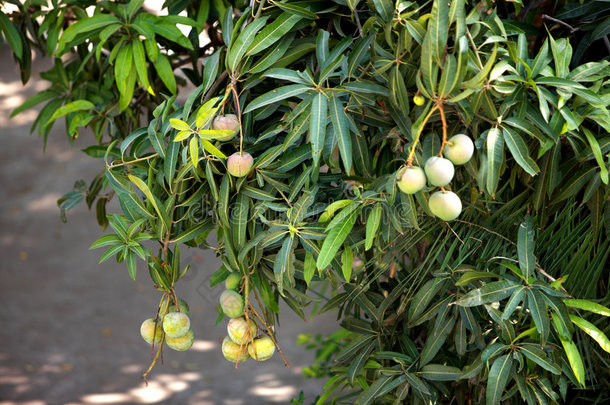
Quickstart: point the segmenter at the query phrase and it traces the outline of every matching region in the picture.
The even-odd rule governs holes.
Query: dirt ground
[[[185,352],[166,350],[164,364],[152,371],[147,389],[140,377],[150,362],[150,349],[139,336],[139,323],[153,315],[160,298],[159,292],[153,289],[143,262],[139,262],[139,273],[135,282],[130,279],[124,266],[110,261],[98,265],[102,250],[88,250],[91,243],[104,233],[84,204],[69,213],[67,225],[60,222],[56,201],[80,178],[90,181],[100,168],[101,161],[87,157],[76,148],[69,148],[62,122],[51,132],[45,154],[42,149],[42,140],[28,132],[36,113],[30,110],[10,120],[9,113],[26,98],[47,87],[47,83],[37,79],[36,67],[25,91],[19,81],[17,69],[5,47],[0,52],[0,287],[0,405],[17,404],[40,405],[49,404],[213,404],[234,405],[287,403],[302,390],[310,403],[325,381],[302,378],[302,367],[311,364],[314,354],[295,344],[299,333],[328,333],[337,327],[331,314],[306,324],[287,310],[282,315],[277,338],[292,366],[286,369],[279,356],[257,366],[251,359],[236,370],[222,356],[219,343],[226,334],[225,322],[214,328],[217,300],[222,288],[209,289],[209,279],[220,263],[210,251],[183,251],[184,264],[192,264],[192,271],[179,283],[178,294],[190,303],[196,341],[192,350]],[[45,66],[38,60],[34,66]]]

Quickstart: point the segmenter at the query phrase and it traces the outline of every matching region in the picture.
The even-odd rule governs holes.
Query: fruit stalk
[[[147,376],[152,370],[156,364],[157,361],[162,352],[163,344],[165,340],[165,334],[163,334],[160,342],[158,348],[157,352],[152,361],[149,367],[146,371],[142,376],[145,382],[146,387],[148,384],[147,380]]]
[[[440,151],[438,156],[443,157],[443,150],[446,144],[448,143],[447,138],[447,125],[444,112],[443,105],[439,103],[437,106],[439,110],[441,119],[442,127],[442,141]]]
[[[418,145],[421,134],[427,122],[433,114],[438,108],[438,106],[434,106],[429,112],[422,122],[418,129],[412,145],[406,162],[407,166],[411,166],[414,158],[415,153],[415,149]]]
[[[237,116],[239,123],[239,129],[240,143],[239,147],[240,155],[243,151],[243,131],[241,114],[241,110],[239,101],[239,97],[234,83],[232,82],[230,85],[235,101]]]
[[[266,330],[268,335],[271,339],[279,352],[286,367],[290,367],[290,365],[286,359],[280,347],[267,324],[253,307],[250,306],[250,309],[259,320]]]

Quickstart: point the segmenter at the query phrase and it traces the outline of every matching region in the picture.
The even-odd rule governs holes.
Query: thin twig
[[[438,108],[436,104],[424,119],[421,124],[413,140],[413,144],[411,145],[411,149],[407,159],[407,166],[412,166],[413,158],[414,160],[415,150],[419,141],[421,134],[427,122],[433,114]]]
[[[165,334],[163,334],[159,346],[159,348],[155,356],[146,372],[142,375],[143,380],[144,379],[146,386],[148,385],[147,378],[147,376],[154,367],[162,351],[163,344],[165,339]],[[153,338],[154,340],[154,335]]]
[[[290,365],[286,359],[279,345],[273,335],[269,327],[258,313],[254,307],[250,306],[250,309],[254,314],[261,322],[267,331],[268,336],[271,338],[278,351],[279,352],[286,367],[290,367]]]
[[[577,27],[575,28],[565,22],[545,14],[542,14],[541,18],[544,20],[552,21],[553,22],[561,25],[569,29],[571,34],[580,30],[581,29]]]
[[[107,165],[107,169],[109,170],[118,167],[132,164],[136,162],[148,160],[159,156],[158,153],[154,153],[154,154],[128,161],[124,161],[121,163]]]
[[[207,101],[211,96],[211,95],[215,93],[221,83],[226,79],[228,75],[228,71],[223,71],[223,73],[217,78],[208,91],[205,96],[203,100],[203,102]]]
[[[353,11],[353,12],[358,30],[359,34],[359,37],[363,37],[363,30],[359,20],[358,12],[355,7]]]
[[[445,146],[448,142],[447,141],[447,125],[444,112],[443,105],[441,101],[440,100],[437,106],[440,113],[441,120],[442,124],[442,142],[439,154],[441,158],[442,156],[443,158],[443,150]]]

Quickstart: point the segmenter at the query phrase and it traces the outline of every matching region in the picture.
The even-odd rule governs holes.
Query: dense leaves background
[[[132,277],[143,259],[156,287],[170,293],[184,271],[180,263],[180,245],[215,249],[223,263],[211,280],[217,285],[233,271],[242,274],[242,287],[265,325],[277,322],[280,298],[302,317],[337,308],[342,331],[328,338],[303,338],[320,355],[309,373],[330,376],[317,402],[376,403],[426,402],[493,403],[604,402],[608,400],[608,271],[610,212],[607,163],[610,146],[608,31],[607,2],[427,2],[379,0],[292,1],[228,2],[167,1],[167,16],[152,15],[136,0],[127,2],[53,1],[5,2],[7,11],[0,14],[1,31],[28,81],[33,47],[56,58],[54,68],[44,74],[51,87],[24,103],[14,113],[45,103],[33,127],[45,140],[54,121],[65,117],[70,141],[88,126],[95,136],[85,153],[104,159],[105,169],[88,184],[82,181],[58,203],[63,213],[82,201],[95,208],[100,225],[114,230],[93,245],[108,248],[101,258],[125,261]],[[440,152],[444,139],[461,132],[476,140],[475,158],[458,169],[450,188],[460,196],[464,209],[459,219],[448,224],[431,216],[426,202],[433,187],[411,196],[396,191],[396,172],[408,159],[419,165]],[[256,158],[249,176],[236,178],[226,173],[226,156],[243,149]],[[224,134],[209,127],[213,117],[231,112],[240,117],[240,136],[219,142]],[[118,198],[122,213],[106,214],[109,199]],[[187,82],[194,84],[184,101],[175,101]],[[417,93],[427,100],[420,108],[410,101]]]

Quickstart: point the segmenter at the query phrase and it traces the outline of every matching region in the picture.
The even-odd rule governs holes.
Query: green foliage
[[[62,213],[84,199],[90,207],[97,200],[97,217],[102,227],[109,223],[115,233],[101,237],[92,247],[110,246],[101,261],[114,256],[135,276],[137,256],[146,262],[154,286],[171,295],[182,274],[179,245],[215,249],[223,264],[211,278],[214,286],[234,272],[243,276],[246,309],[265,325],[277,323],[280,299],[301,317],[336,310],[342,330],[328,338],[301,338],[316,351],[318,361],[306,372],[313,376],[330,376],[316,403],[495,403],[601,402],[608,401],[608,272],[610,213],[608,178],[610,115],[610,63],[579,46],[576,59],[563,25],[536,29],[529,5],[511,2],[467,4],[463,0],[420,2],[382,0],[288,1],[255,2],[252,9],[227,2],[167,1],[168,16],[156,16],[143,9],[141,1],[122,2],[61,1],[51,11],[34,2],[0,18],[2,31],[27,77],[30,46],[41,48],[56,58],[54,67],[43,75],[51,88],[26,101],[14,114],[46,101],[34,126],[45,139],[54,121],[63,118],[71,140],[87,126],[96,137],[85,153],[105,160],[105,169],[88,187],[80,181],[60,202]],[[449,136],[466,133],[477,146],[472,160],[458,167],[449,188],[461,198],[463,209],[459,218],[447,224],[431,215],[427,202],[434,186],[408,196],[396,188],[396,174],[405,164],[423,166],[427,158],[441,154]],[[575,2],[555,2],[560,14],[582,20],[591,44],[600,33],[597,3],[580,13]],[[249,175],[236,178],[227,173],[227,156],[239,151],[249,152],[255,159]],[[236,114],[240,133],[211,128],[215,116]],[[108,216],[105,209],[107,200],[117,197],[122,213]],[[178,98],[188,80],[193,86],[187,97]],[[156,252],[141,244],[143,240],[157,241]],[[424,98],[423,106],[410,102],[415,94]],[[200,44],[203,31],[210,40]],[[217,241],[207,241],[213,230]]]

